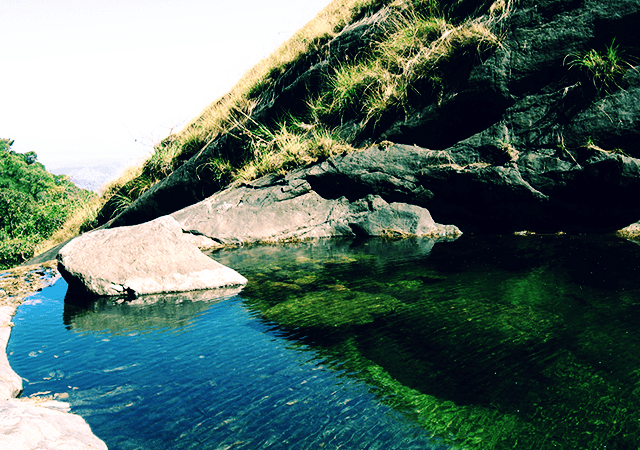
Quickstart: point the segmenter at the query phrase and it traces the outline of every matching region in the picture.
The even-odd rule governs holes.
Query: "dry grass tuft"
[[[429,2],[429,7],[408,2],[395,1],[391,6],[397,9],[396,14],[392,15],[385,34],[374,47],[372,55],[368,58],[338,67],[328,82],[328,89],[310,103],[313,116],[321,120],[339,117],[348,112],[362,113],[369,119],[377,119],[387,111],[406,108],[410,101],[411,90],[419,83],[427,82],[437,92],[443,81],[440,71],[442,64],[461,52],[479,52],[483,49],[499,46],[500,40],[496,26],[511,11],[511,1],[501,0],[493,4],[490,14],[480,18],[470,19],[458,25],[448,22],[441,12],[437,2]]]
[[[294,123],[289,125],[281,124],[274,133],[264,128],[264,134],[255,136],[252,147],[254,158],[232,174],[235,182],[247,182],[271,173],[283,174],[294,169],[314,163],[321,159],[351,151],[353,147],[344,144],[325,129],[313,127],[309,128],[303,133],[298,132],[302,125]]]

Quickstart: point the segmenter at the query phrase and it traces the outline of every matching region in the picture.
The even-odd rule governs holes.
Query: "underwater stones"
[[[373,322],[377,318],[390,314],[403,307],[403,303],[388,294],[374,294],[352,290],[344,288],[333,290],[331,296],[323,292],[310,292],[300,296],[293,296],[289,299],[270,308],[263,312],[265,317],[284,326],[321,329],[347,326],[362,325]]]
[[[151,222],[139,225],[91,232],[76,238],[60,250],[58,257],[59,270],[69,285],[70,292],[88,292],[94,295],[117,296],[191,291],[246,284],[246,279],[235,271],[207,257],[184,237],[181,226],[171,217],[163,216]]]

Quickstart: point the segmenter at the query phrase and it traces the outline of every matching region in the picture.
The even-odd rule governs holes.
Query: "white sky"
[[[331,0],[0,0],[0,138],[15,139],[13,149],[19,152],[36,151],[39,160],[50,170],[70,162],[117,161],[130,162],[150,154],[152,145],[199,114],[208,104],[227,92],[244,73],[315,16]]]

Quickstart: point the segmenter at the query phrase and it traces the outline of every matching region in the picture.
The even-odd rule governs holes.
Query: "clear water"
[[[516,236],[482,237],[464,236],[454,243],[437,243],[424,239],[394,241],[319,241],[277,246],[259,246],[220,251],[211,256],[246,275],[250,284],[239,294],[193,296],[173,295],[128,302],[105,299],[95,302],[65,301],[66,285],[62,279],[19,307],[8,349],[11,366],[26,379],[23,395],[54,392],[87,420],[96,434],[112,449],[340,449],[443,449],[452,447],[475,449],[515,449],[580,448],[639,449],[640,422],[640,246],[608,236]]]

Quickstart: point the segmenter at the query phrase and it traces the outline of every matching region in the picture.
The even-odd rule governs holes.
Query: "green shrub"
[[[620,89],[620,82],[626,71],[633,68],[633,66],[626,57],[624,50],[621,50],[619,45],[615,43],[615,38],[600,52],[594,49],[569,54],[565,59],[565,64],[571,69],[575,69],[581,72],[582,78],[579,82],[584,83],[585,81],[599,93],[603,92],[610,93],[617,88]]]
[[[37,155],[33,152],[22,154],[12,151],[10,147],[14,141],[0,140],[0,268],[11,267],[32,257],[38,244],[47,239],[59,229],[70,215],[97,196],[93,193],[80,189],[64,176],[54,175],[46,171],[43,165],[37,162]]]

